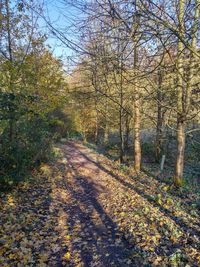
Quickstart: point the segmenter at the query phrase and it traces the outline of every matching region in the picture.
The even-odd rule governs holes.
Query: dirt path
[[[33,183],[22,184],[11,194],[5,194],[0,201],[0,266],[6,267],[18,266],[37,266],[41,267],[50,266],[55,267],[60,266],[79,267],[140,266],[199,266],[200,262],[199,245],[199,218],[197,213],[191,215],[181,199],[174,196],[170,199],[164,188],[162,192],[162,201],[158,196],[159,183],[148,177],[130,177],[119,171],[119,166],[88,148],[78,143],[69,142],[64,145],[58,145],[62,154],[56,163],[42,166],[39,174],[34,174],[36,178]]]
[[[64,147],[66,162],[65,168],[68,173],[68,180],[66,186],[67,190],[70,195],[71,203],[68,203],[68,207],[64,207],[67,214],[69,213],[68,224],[72,237],[79,237],[70,243],[72,253],[76,254],[83,266],[126,266],[131,263],[129,256],[132,246],[125,240],[116,223],[111,218],[108,211],[106,211],[106,207],[112,206],[112,200],[115,196],[115,188],[109,185],[109,175],[100,169],[88,156],[90,155],[91,151],[86,148],[71,143]],[[77,233],[77,227],[79,228]]]

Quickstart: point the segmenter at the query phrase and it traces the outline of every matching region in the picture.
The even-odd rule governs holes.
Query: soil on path
[[[199,241],[199,218],[193,209],[192,217],[182,200],[174,196],[170,199],[164,187],[162,198],[158,197],[157,190],[160,185],[148,177],[131,177],[124,175],[114,163],[79,143],[69,142],[58,147],[62,153],[56,164],[43,165],[34,183],[22,184],[12,194],[5,194],[0,201],[1,206],[0,211],[0,266],[37,266],[41,267],[50,266],[54,267],[59,266],[79,267],[140,266],[200,266]],[[176,208],[175,202],[180,203]]]

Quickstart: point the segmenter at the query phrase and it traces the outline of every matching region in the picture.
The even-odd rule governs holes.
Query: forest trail
[[[130,250],[133,246],[126,241],[122,235],[116,222],[110,217],[116,190],[122,194],[125,193],[125,189],[118,181],[114,183],[110,179],[110,175],[103,170],[99,164],[100,157],[86,147],[71,142],[64,146],[62,146],[66,160],[65,166],[68,180],[66,186],[69,195],[69,201],[72,200],[70,205],[68,201],[68,207],[66,211],[68,215],[68,225],[71,230],[70,233],[73,237],[78,237],[78,239],[72,240],[70,252],[77,254],[78,262],[83,264],[81,266],[127,266],[132,262],[129,258]]]
[[[140,177],[124,174],[115,163],[100,155],[80,143],[71,141],[57,146],[61,154],[56,163],[45,164],[41,167],[40,172],[35,174],[35,182],[22,184],[11,194],[5,194],[0,200],[0,266],[6,267],[11,266],[72,266],[76,267],[143,266],[199,266],[200,262],[199,247],[200,249],[199,217],[197,213],[191,213],[191,204],[174,195],[171,199],[166,185],[161,184],[154,179],[144,175]]]

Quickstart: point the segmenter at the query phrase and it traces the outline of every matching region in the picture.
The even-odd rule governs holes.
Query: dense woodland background
[[[94,148],[120,162],[123,168],[133,167],[138,174],[142,169],[173,183],[177,186],[198,187],[200,172],[200,153],[199,122],[200,118],[199,31],[199,0],[153,1],[71,1],[62,1],[62,15],[67,17],[67,10],[73,9],[74,15],[70,17],[67,26],[59,27],[45,15],[45,6],[36,1],[18,1],[0,0],[0,7],[0,112],[0,175],[1,187],[6,188],[21,179],[42,162],[48,160],[49,155],[53,155],[51,144],[65,138],[75,138],[95,144]],[[72,49],[75,55],[70,62],[74,66],[69,72],[60,59],[55,58],[51,48],[46,45],[47,35],[56,37],[67,49]],[[39,24],[41,18],[46,24],[47,29],[44,33]],[[160,173],[160,160],[165,158],[164,171]]]

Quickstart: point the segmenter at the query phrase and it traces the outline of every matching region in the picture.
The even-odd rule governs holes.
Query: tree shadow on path
[[[142,249],[136,246],[132,242],[131,244],[124,238],[124,234],[119,230],[118,226],[105,211],[98,199],[98,194],[106,189],[101,186],[93,182],[92,175],[82,175],[78,168],[77,163],[72,160],[71,155],[66,155],[68,164],[64,166],[68,172],[70,171],[72,176],[71,183],[66,178],[66,189],[70,194],[73,200],[72,203],[66,203],[65,211],[67,214],[70,210],[70,215],[66,222],[73,237],[71,241],[72,245],[71,249],[74,254],[78,254],[80,258],[81,266],[89,267],[96,266],[108,267],[113,266],[117,267],[134,266],[151,266],[148,260],[144,260],[141,255],[143,253]],[[139,255],[131,259],[131,255],[134,251]],[[85,159],[81,164],[87,163],[89,159]],[[73,264],[66,266],[74,266]],[[76,230],[78,226],[78,232]]]
[[[136,187],[131,183],[128,182],[118,175],[114,174],[114,173],[103,166],[98,162],[97,162],[90,158],[85,154],[81,151],[79,149],[79,152],[86,160],[91,162],[104,172],[106,173],[119,182],[124,186],[134,191],[144,198],[145,199],[151,204],[159,209],[164,215],[168,217],[176,223],[183,231],[187,232],[192,235],[195,235],[200,238],[200,231],[187,225],[183,220],[183,219],[172,214],[172,212],[156,202],[156,200],[152,198],[153,197],[149,195],[143,191]]]

